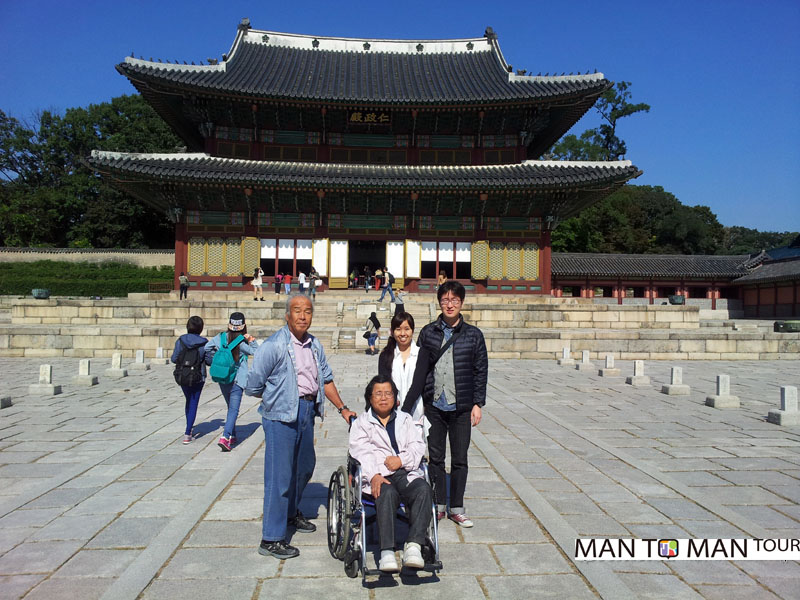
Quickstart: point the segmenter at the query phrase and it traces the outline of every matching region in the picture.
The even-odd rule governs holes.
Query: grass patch
[[[69,262],[43,260],[32,262],[16,262],[0,263],[0,295],[30,295],[33,288],[45,288],[50,290],[51,295],[62,296],[86,296],[123,297],[130,293],[147,293],[149,282],[173,282],[175,269],[171,266],[151,267],[142,267],[120,262],[91,263],[87,262]]]

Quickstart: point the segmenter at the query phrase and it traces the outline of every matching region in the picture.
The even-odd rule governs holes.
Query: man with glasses
[[[473,527],[473,522],[466,515],[463,501],[468,471],[467,456],[472,428],[480,423],[485,400],[488,371],[488,358],[483,334],[478,328],[465,322],[461,314],[465,293],[463,285],[456,281],[446,281],[437,289],[437,297],[442,311],[438,319],[421,330],[417,344],[427,351],[432,358],[423,394],[424,410],[430,425],[428,444],[430,468],[438,519],[446,517],[463,527]],[[449,502],[449,515],[446,511],[448,502],[445,467],[446,444],[448,436],[451,450]]]

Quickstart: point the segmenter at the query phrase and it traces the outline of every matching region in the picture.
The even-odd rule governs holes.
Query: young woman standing
[[[264,271],[259,267],[255,268],[253,277],[252,281],[252,285],[254,289],[254,300],[259,300],[264,301],[263,292],[263,279]]]
[[[372,312],[367,320],[365,324],[365,332],[368,336],[368,342],[369,348],[364,352],[370,355],[378,354],[376,347],[376,342],[379,338],[381,325],[377,317],[375,312]]]

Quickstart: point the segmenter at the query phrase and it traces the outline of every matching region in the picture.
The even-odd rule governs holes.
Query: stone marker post
[[[798,397],[797,388],[793,386],[781,386],[781,409],[771,409],[768,414],[768,422],[783,426],[795,426],[800,425],[800,412],[798,409]]]
[[[740,402],[738,397],[730,395],[730,379],[728,375],[724,374],[717,375],[716,386],[716,395],[707,396],[705,402],[707,406],[718,408],[740,408]]]
[[[690,386],[683,384],[682,379],[682,367],[671,367],[671,377],[670,384],[666,384],[662,386],[661,393],[669,395],[690,395]]]
[[[150,365],[169,365],[169,358],[164,357],[164,351],[163,347],[157,347],[156,352],[156,356],[150,360]]]
[[[29,394],[32,395],[48,396],[60,394],[62,390],[61,386],[52,384],[52,365],[40,365],[39,380],[37,384],[33,384],[29,386]]]
[[[79,375],[72,377],[72,383],[78,385],[89,386],[98,385],[98,378],[90,374],[90,359],[81,359],[79,363]]]
[[[606,377],[618,377],[622,375],[620,369],[615,367],[615,360],[613,354],[607,354],[605,358],[605,367],[598,370],[599,376]]]
[[[644,360],[634,360],[634,373],[632,377],[626,377],[626,383],[635,386],[645,386],[650,385],[650,377],[645,375],[644,374]]]
[[[590,370],[594,368],[594,365],[590,362],[589,357],[589,350],[583,350],[581,354],[581,362],[575,365],[576,370],[582,371],[586,370]]]
[[[574,359],[572,359],[570,355],[570,351],[569,347],[563,347],[562,352],[562,356],[558,359],[557,364],[562,366],[567,365],[574,365],[575,363]]]
[[[14,405],[10,396],[3,396],[1,397],[0,398],[0,409],[8,408]]]
[[[111,367],[104,371],[104,375],[111,378],[120,378],[128,376],[127,370],[122,368],[122,353],[112,353],[112,362]]]
[[[134,363],[130,364],[128,368],[133,371],[146,371],[150,369],[150,365],[144,362],[144,350],[136,350],[135,355],[135,359]]]

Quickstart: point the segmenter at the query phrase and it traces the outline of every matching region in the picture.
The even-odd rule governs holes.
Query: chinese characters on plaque
[[[348,123],[379,124],[388,124],[391,122],[390,113],[382,111],[372,111],[352,110],[348,112]]]

